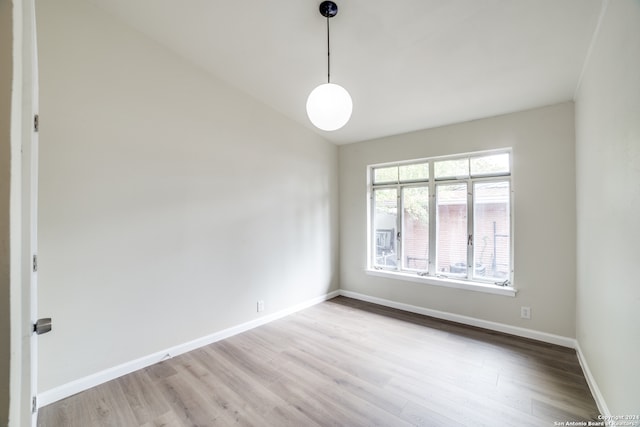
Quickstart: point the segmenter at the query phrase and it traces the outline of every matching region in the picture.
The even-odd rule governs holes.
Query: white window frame
[[[469,290],[508,296],[515,296],[517,292],[513,285],[514,273],[514,243],[513,162],[512,149],[504,149],[476,152],[387,163],[374,164],[367,166],[367,274],[371,275],[446,287]],[[510,266],[508,278],[503,282],[497,282],[493,279],[485,280],[474,276],[474,268],[468,265],[474,265],[474,246],[467,244],[467,277],[462,277],[440,274],[436,271],[437,241],[437,217],[436,186],[448,183],[465,183],[467,187],[467,235],[473,236],[474,218],[474,184],[480,182],[509,182],[510,238]],[[429,197],[429,243],[428,272],[412,269],[403,269],[404,252],[403,243],[403,188],[427,186]],[[396,265],[393,269],[375,265],[375,251],[373,247],[376,231],[373,224],[374,212],[374,190],[384,188],[397,188],[397,207],[396,230]],[[509,173],[484,174],[480,176],[471,176],[471,169],[468,176],[435,180],[435,165],[436,161],[465,159],[503,153],[509,153]],[[410,165],[428,162],[429,177],[424,180],[400,181],[378,184],[374,184],[374,170],[379,168]]]

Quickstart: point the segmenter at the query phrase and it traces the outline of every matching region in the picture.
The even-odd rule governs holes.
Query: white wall
[[[41,103],[39,315],[53,317],[53,332],[40,337],[39,393],[97,372],[309,300],[338,288],[337,147],[198,69],[83,1],[38,2]],[[256,313],[256,300],[265,300],[266,312]]]
[[[340,147],[340,238],[341,264],[340,285],[342,289],[397,302],[568,337],[575,337],[575,183],[573,102],[486,119],[379,139]],[[513,147],[513,174],[515,239],[514,284],[518,291],[516,298],[370,276],[366,274],[366,167],[370,164],[501,148]],[[531,306],[531,320],[520,319],[520,306]]]
[[[640,280],[638,275],[640,231],[640,0],[611,0],[608,4],[592,54],[576,96],[577,240],[577,337],[586,359],[606,404],[612,414],[640,414]]]

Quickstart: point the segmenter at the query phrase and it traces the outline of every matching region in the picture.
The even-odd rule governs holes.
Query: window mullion
[[[428,206],[429,214],[429,249],[428,274],[435,276],[436,274],[435,268],[436,264],[437,245],[436,238],[436,216],[437,212],[436,199],[436,194],[434,174],[434,161],[429,161],[429,180],[428,184],[429,192],[429,202]]]
[[[375,216],[376,203],[375,194],[376,189],[374,187],[371,192],[371,197],[370,202],[371,208],[370,213],[371,231],[370,236],[372,244],[375,245],[376,239]],[[371,247],[371,254],[370,261],[372,266],[376,266],[376,250]]]
[[[467,279],[473,278],[474,270],[474,266],[475,266],[473,257],[474,255],[474,229],[473,225],[474,221],[473,212],[473,182],[469,179],[466,184],[467,186],[467,221],[468,230],[467,259]]]
[[[402,186],[398,184],[397,187],[397,203],[396,228],[397,232],[395,237],[397,250],[396,251],[397,256],[396,261],[396,270],[402,270],[402,260],[404,248],[402,244],[402,236],[404,235],[404,231],[402,228],[404,213],[404,198],[402,190]]]
[[[514,241],[514,207],[514,199],[513,184],[510,176],[508,181],[509,189],[509,231],[510,235],[509,258],[510,266],[508,276],[509,281],[513,284],[514,278],[514,254],[515,250]]]

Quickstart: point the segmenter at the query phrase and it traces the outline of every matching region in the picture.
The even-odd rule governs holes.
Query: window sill
[[[414,274],[381,270],[367,269],[365,274],[375,276],[407,281],[437,286],[474,291],[498,295],[516,297],[517,290],[510,286],[500,286],[487,283],[465,281],[448,278],[442,278],[427,276],[419,276]]]

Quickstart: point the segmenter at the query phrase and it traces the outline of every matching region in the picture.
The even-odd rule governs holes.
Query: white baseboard
[[[340,290],[340,295],[380,305],[405,311],[424,315],[455,322],[478,327],[550,343],[570,348],[576,348],[576,339],[547,333],[538,331],[470,317],[406,304],[345,290]]]
[[[612,420],[611,414],[600,390],[591,372],[585,357],[578,341],[576,339],[576,348],[577,356],[589,387],[599,410],[605,420]],[[611,424],[609,421],[607,425]]]
[[[139,358],[71,382],[37,394],[38,407],[42,407],[88,389],[159,362],[233,336],[284,317],[340,295],[340,291],[334,291],[288,308],[218,332]]]

